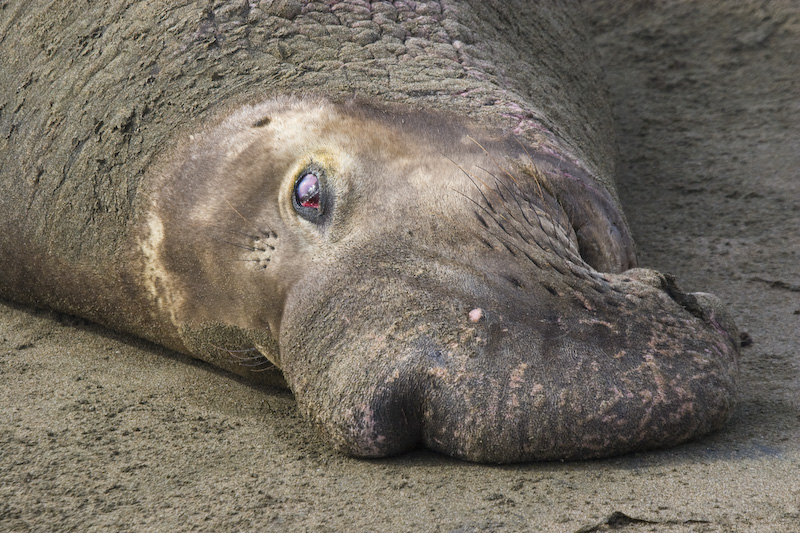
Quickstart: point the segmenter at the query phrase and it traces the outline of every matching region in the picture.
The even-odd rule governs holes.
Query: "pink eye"
[[[326,186],[326,178],[323,170],[307,169],[298,175],[295,182],[292,197],[292,203],[295,213],[301,218],[318,225],[323,226],[328,212],[332,206],[332,200],[328,190],[322,188]]]
[[[315,209],[319,209],[320,205],[320,186],[319,179],[314,173],[306,173],[296,182],[294,195],[294,199],[297,205],[304,208]]]

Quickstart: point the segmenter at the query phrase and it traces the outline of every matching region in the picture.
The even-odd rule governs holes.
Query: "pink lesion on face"
[[[483,310],[480,308],[475,308],[468,313],[469,321],[473,323],[476,323],[480,321],[480,320],[483,316]]]

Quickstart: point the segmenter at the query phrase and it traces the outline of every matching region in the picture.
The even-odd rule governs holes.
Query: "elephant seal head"
[[[338,449],[357,456],[374,457],[398,453],[420,445],[471,461],[498,462],[599,457],[678,443],[718,428],[728,417],[734,402],[738,349],[736,328],[716,297],[682,292],[671,277],[636,267],[632,239],[614,196],[577,163],[522,141],[483,131],[451,117],[288,98],[245,107],[194,140],[156,194],[153,212],[159,238],[150,255],[158,256],[160,294],[176,325],[186,332],[199,332],[211,324],[238,331],[280,368],[302,411]]]

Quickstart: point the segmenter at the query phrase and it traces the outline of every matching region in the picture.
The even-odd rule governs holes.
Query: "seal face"
[[[682,293],[669,277],[636,267],[632,239],[613,195],[577,165],[535,147],[448,117],[324,101],[284,98],[242,108],[210,130],[196,136],[151,189],[151,204],[138,242],[147,266],[142,283],[160,314],[168,318],[189,352],[228,368],[263,367],[267,360],[280,368],[303,413],[341,450],[360,457],[400,453],[420,444],[468,460],[497,462],[596,457],[677,443],[721,426],[732,409],[738,348],[735,327],[718,301],[709,295]]]

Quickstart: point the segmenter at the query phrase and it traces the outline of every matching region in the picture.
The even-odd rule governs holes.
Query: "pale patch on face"
[[[140,238],[139,244],[145,264],[143,276],[143,283],[147,292],[151,297],[157,309],[167,314],[174,325],[178,327],[176,300],[174,286],[160,258],[163,249],[164,233],[164,226],[162,220],[153,212],[149,212],[147,219],[147,223],[144,236]]]
[[[326,106],[311,108],[291,109],[273,116],[270,128],[276,132],[275,141],[283,148],[296,151],[292,154],[296,157],[301,157],[305,147],[315,144],[321,131],[328,125],[340,122],[334,110]]]
[[[245,150],[250,147],[253,142],[258,139],[260,132],[256,129],[247,128],[240,131],[235,135],[228,136],[224,147],[224,158],[228,161],[233,161],[240,157]]]

